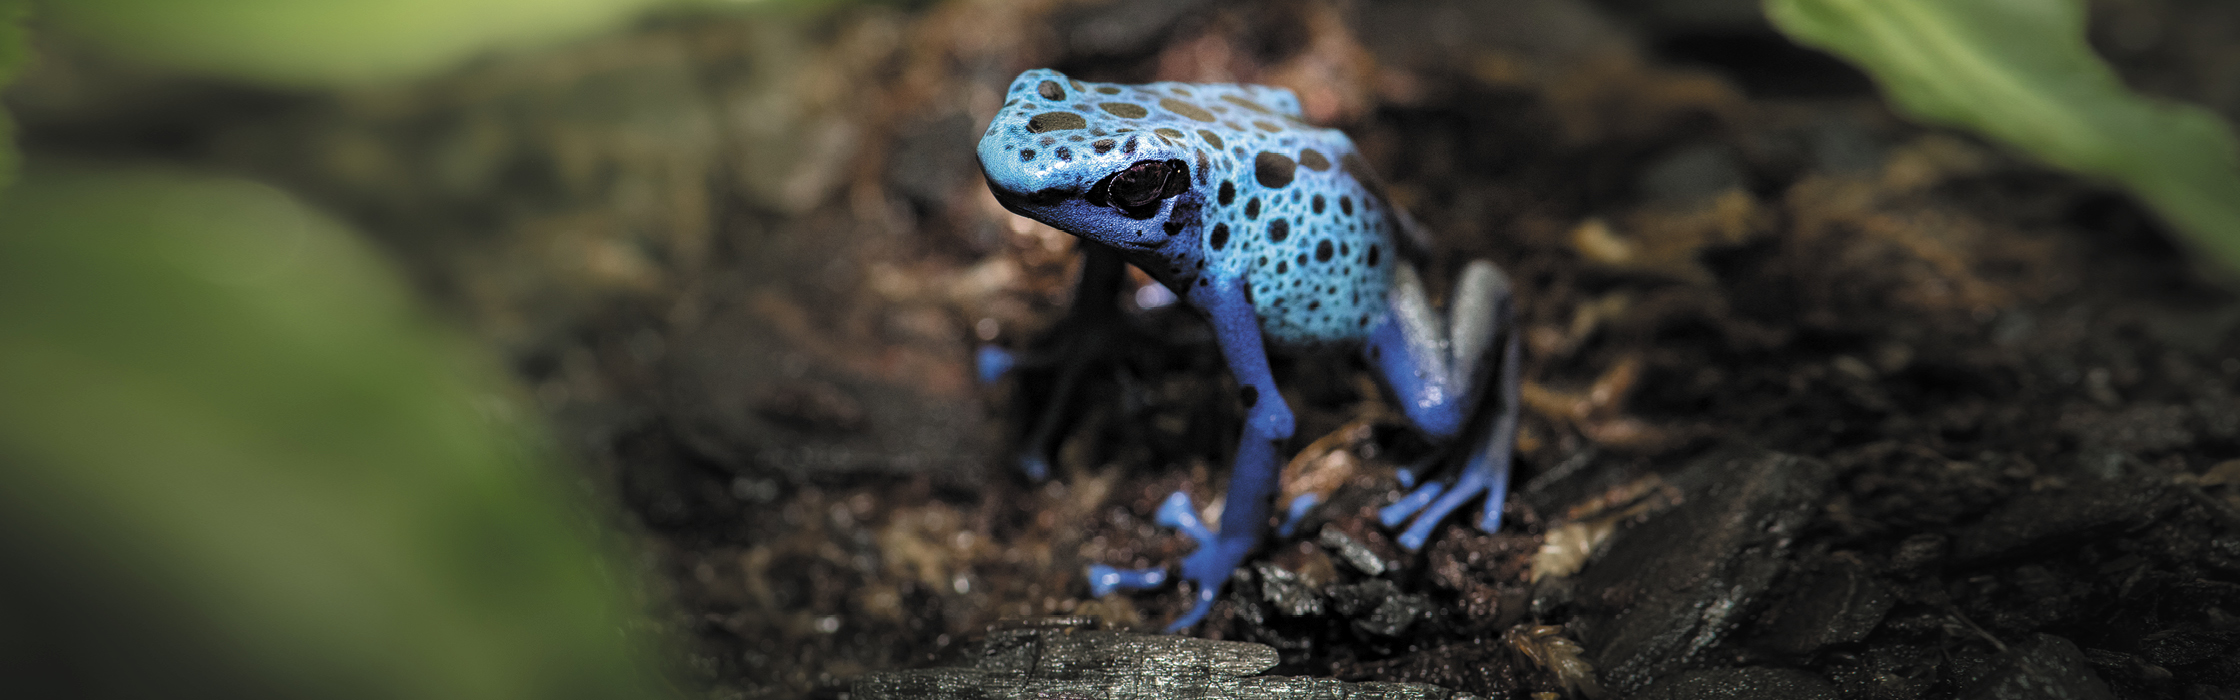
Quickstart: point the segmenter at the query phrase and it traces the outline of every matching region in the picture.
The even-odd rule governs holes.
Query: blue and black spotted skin
[[[1389,203],[1344,133],[1304,124],[1298,99],[1287,90],[1252,85],[1165,83],[1123,85],[1082,82],[1051,70],[1031,70],[1017,77],[977,149],[989,187],[1007,209],[1113,249],[1170,288],[1208,318],[1248,411],[1218,532],[1199,522],[1186,494],[1176,493],[1161,509],[1159,520],[1197,539],[1200,547],[1182,562],[1181,575],[1196,585],[1196,606],[1169,629],[1187,628],[1201,619],[1231,572],[1258,546],[1280,475],[1279,444],[1292,435],[1294,421],[1269,372],[1265,344],[1359,344],[1395,392],[1412,421],[1434,439],[1455,438],[1481,392],[1476,357],[1449,359],[1449,348],[1466,346],[1482,356],[1484,343],[1450,343],[1422,300],[1421,286],[1395,246],[1404,219]],[[1511,337],[1501,383],[1508,407],[1451,490],[1428,484],[1387,511],[1388,526],[1424,509],[1400,542],[1418,548],[1440,518],[1477,494],[1489,496],[1481,527],[1497,527],[1514,429],[1515,345]],[[1167,581],[1165,568],[1125,571],[1095,565],[1090,573],[1094,590],[1155,587]],[[1490,264],[1478,263],[1490,322],[1457,325],[1506,327],[1507,284]]]
[[[1075,234],[1116,247],[1132,262],[1182,295],[1218,279],[1248,278],[1253,308],[1267,340],[1294,344],[1360,339],[1384,311],[1383,295],[1392,277],[1394,223],[1360,178],[1367,176],[1344,133],[1303,124],[1297,98],[1285,90],[1260,86],[1169,83],[1122,85],[1082,83],[1048,69],[1025,72],[1010,86],[1007,103],[980,143],[979,155],[989,181],[1008,208]],[[1129,165],[1155,162],[1178,193],[1143,208],[1116,206],[1110,189]]]

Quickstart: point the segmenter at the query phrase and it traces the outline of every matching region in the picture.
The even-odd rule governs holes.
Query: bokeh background
[[[1088,599],[1082,566],[1171,563],[1189,544],[1149,523],[1160,499],[1180,487],[1213,504],[1239,413],[1203,326],[1184,310],[1120,300],[1125,337],[1065,402],[1057,478],[1032,484],[1008,467],[1021,431],[1051,399],[1049,372],[976,382],[975,348],[1043,349],[1071,298],[1077,246],[1068,235],[1005,213],[985,191],[971,149],[1013,74],[1051,66],[1088,80],[1257,82],[1296,90],[1311,122],[1348,130],[1403,204],[1435,231],[1436,260],[1494,259],[1517,281],[1528,361],[1519,494],[1500,534],[1449,527],[1422,553],[1401,552],[1370,516],[1423,446],[1397,426],[1361,366],[1324,352],[1281,359],[1302,424],[1286,489],[1331,495],[1304,535],[1273,540],[1199,633],[1276,645],[1283,673],[1428,682],[1488,696],[1586,692],[1540,640],[1564,636],[1616,694],[1637,692],[1686,669],[1768,665],[1803,671],[1843,698],[1973,697],[2040,634],[2072,644],[2055,662],[2127,697],[2228,698],[2240,689],[2240,334],[2240,182],[2230,125],[2240,114],[2240,9],[2216,0],[1627,0],[746,2],[736,0],[0,1],[0,360],[0,694],[16,697],[832,697],[857,673],[932,663],[1004,618],[1090,614],[1118,627],[1154,628],[1184,608],[1177,591]],[[1687,556],[1773,567],[1715,602],[1739,610],[1666,659],[1626,645],[1627,613],[1664,599],[1597,556],[1613,534],[1712,501],[1698,457],[1743,443],[1827,465],[1794,499],[1795,537]],[[1334,564],[1316,532],[1340,531],[1405,573],[1369,578]],[[1329,604],[1285,604],[1276,580]]]

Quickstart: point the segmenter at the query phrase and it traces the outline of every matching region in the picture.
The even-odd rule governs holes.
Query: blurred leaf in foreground
[[[128,57],[189,71],[279,85],[314,86],[403,79],[450,66],[483,51],[523,47],[588,35],[628,20],[655,0],[51,0],[44,4],[43,24]]]
[[[249,182],[146,171],[118,173],[56,171],[33,165],[15,187],[0,194],[0,525],[0,697],[645,698],[662,694],[645,644],[623,631],[631,615],[582,507],[491,371],[430,323],[379,257],[337,225],[276,190]]]
[[[2240,273],[2240,154],[2228,125],[2207,109],[2145,98],[2129,91],[2086,42],[2083,0],[1765,0],[1765,12],[1779,29],[1797,41],[1838,54],[1869,71],[1898,108],[1926,121],[1970,129],[2022,150],[2056,166],[2114,180],[2151,207],[2198,249],[2216,258],[2227,274]]]
[[[11,84],[23,68],[29,56],[28,38],[23,24],[30,11],[29,0],[0,0],[0,91]],[[0,189],[4,189],[14,180],[18,166],[18,156],[15,144],[13,122],[4,109],[0,109]]]

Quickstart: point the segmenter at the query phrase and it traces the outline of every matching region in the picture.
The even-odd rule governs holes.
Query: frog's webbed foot
[[[1197,544],[1197,550],[1181,562],[1181,577],[1193,584],[1195,594],[1192,608],[1169,625],[1165,630],[1171,634],[1192,627],[1204,619],[1223,584],[1256,544],[1256,538],[1250,535],[1225,540],[1198,517],[1191,499],[1186,492],[1176,491],[1163,502],[1156,516],[1156,523],[1179,531]],[[1100,564],[1091,564],[1088,571],[1091,595],[1101,597],[1120,590],[1142,590],[1160,588],[1169,581],[1169,570],[1165,567],[1137,569],[1120,569]]]
[[[1171,633],[1189,629],[1203,620],[1231,575],[1258,546],[1274,484],[1274,442],[1249,432],[1240,446],[1236,468],[1224,506],[1222,526],[1218,532],[1201,520],[1188,494],[1178,490],[1163,501],[1154,518],[1159,525],[1177,530],[1197,544],[1196,550],[1181,560],[1178,575],[1193,585],[1193,606],[1165,629]],[[1121,569],[1094,563],[1087,568],[1092,595],[1101,597],[1116,591],[1156,589],[1169,583],[1168,568]]]
[[[1391,319],[1373,330],[1366,352],[1401,399],[1409,419],[1437,441],[1473,440],[1462,470],[1450,485],[1428,480],[1379,513],[1380,521],[1389,528],[1414,518],[1397,540],[1405,549],[1418,550],[1444,518],[1474,498],[1485,497],[1478,528],[1490,532],[1498,529],[1507,489],[1518,417],[1521,355],[1517,335],[1513,332],[1507,280],[1491,262],[1470,262],[1456,285],[1446,324],[1433,311],[1412,268],[1401,266],[1389,296]],[[1491,422],[1474,426],[1466,424],[1474,417],[1491,415]],[[1489,375],[1488,359],[1498,359],[1498,373]]]
[[[1125,279],[1125,265],[1117,253],[1102,245],[1086,245],[1083,266],[1070,311],[1027,352],[1011,352],[989,344],[977,349],[976,370],[983,384],[993,384],[1012,373],[1035,375],[1022,378],[1017,414],[1026,417],[1019,444],[1019,468],[1031,480],[1040,482],[1050,475],[1051,457],[1077,409],[1077,395],[1092,379],[1093,370],[1113,364],[1113,349],[1128,345],[1119,337],[1133,330],[1117,302]],[[1048,388],[1031,395],[1023,388],[1028,381]]]
[[[1414,516],[1413,522],[1395,540],[1411,552],[1421,548],[1441,521],[1475,497],[1484,496],[1481,514],[1476,524],[1481,531],[1490,532],[1498,530],[1508,487],[1515,422],[1513,417],[1506,417],[1470,454],[1461,473],[1449,487],[1435,481],[1424,483],[1398,501],[1380,510],[1378,519],[1387,527],[1394,527]]]

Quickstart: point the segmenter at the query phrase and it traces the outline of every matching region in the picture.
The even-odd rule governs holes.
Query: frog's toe
[[[1483,503],[1481,515],[1477,526],[1482,532],[1491,533],[1498,531],[1502,521],[1503,509],[1505,502],[1505,487],[1500,489],[1488,488],[1488,496]]]
[[[1440,522],[1473,498],[1484,496],[1485,506],[1477,525],[1487,533],[1498,529],[1502,504],[1506,497],[1509,467],[1505,454],[1497,458],[1493,453],[1485,452],[1473,456],[1461,476],[1453,485],[1416,515],[1409,527],[1396,539],[1399,544],[1411,552],[1423,546]],[[1397,503],[1387,511],[1403,504]]]
[[[1046,480],[1050,473],[1050,463],[1045,455],[1031,453],[1020,457],[1019,462],[1020,469],[1031,481],[1038,482]]]
[[[1432,532],[1445,517],[1461,507],[1469,499],[1485,491],[1484,476],[1467,471],[1452,487],[1418,513],[1405,531],[1396,539],[1398,544],[1410,551],[1419,550],[1427,541]]]
[[[1168,578],[1168,572],[1164,567],[1137,569],[1119,569],[1101,564],[1093,564],[1088,567],[1088,578],[1092,597],[1102,597],[1119,590],[1140,590],[1156,588],[1164,585]]]
[[[1196,600],[1191,610],[1180,616],[1165,629],[1168,634],[1179,633],[1197,625],[1207,616],[1219,590],[1217,585],[1200,584],[1197,588]]]
[[[1121,569],[1101,564],[1092,564],[1087,568],[1092,596],[1101,597],[1119,590],[1143,590],[1157,588],[1166,584],[1169,577],[1165,567],[1137,569]],[[1199,518],[1187,493],[1178,490],[1167,498],[1156,513],[1155,520],[1159,525],[1180,531],[1196,543],[1200,551],[1214,548],[1218,539]]]
[[[1178,490],[1170,495],[1162,504],[1156,515],[1155,521],[1160,525],[1180,531],[1197,543],[1201,550],[1212,546],[1218,538],[1200,519],[1188,494]]]
[[[1429,481],[1422,484],[1395,502],[1379,510],[1379,520],[1382,525],[1388,528],[1397,526],[1432,502],[1444,491],[1445,485],[1436,481]],[[1411,478],[1402,483],[1412,482]]]
[[[1279,536],[1290,537],[1308,512],[1322,501],[1320,494],[1312,493],[1305,493],[1296,497],[1287,505],[1285,519],[1278,529]]]
[[[1251,533],[1241,533],[1227,538],[1212,532],[1199,517],[1187,493],[1178,490],[1163,502],[1156,516],[1156,523],[1180,532],[1197,543],[1197,549],[1180,563],[1179,577],[1193,583],[1195,601],[1191,610],[1177,619],[1167,628],[1167,632],[1178,632],[1194,626],[1203,620],[1221,589],[1231,574],[1251,552],[1258,539]],[[1120,569],[1094,563],[1088,570],[1091,593],[1101,597],[1120,590],[1140,590],[1161,587],[1171,578],[1166,568]]]
[[[981,345],[975,353],[975,364],[979,381],[983,384],[994,384],[1011,371],[1017,364],[1016,353],[994,345]]]
[[[1205,617],[1214,600],[1233,573],[1251,553],[1259,539],[1251,532],[1222,536],[1210,536],[1201,540],[1199,549],[1188,556],[1181,562],[1180,577],[1192,583],[1196,601],[1191,611],[1182,616],[1166,629],[1170,632],[1177,632],[1195,626]]]

